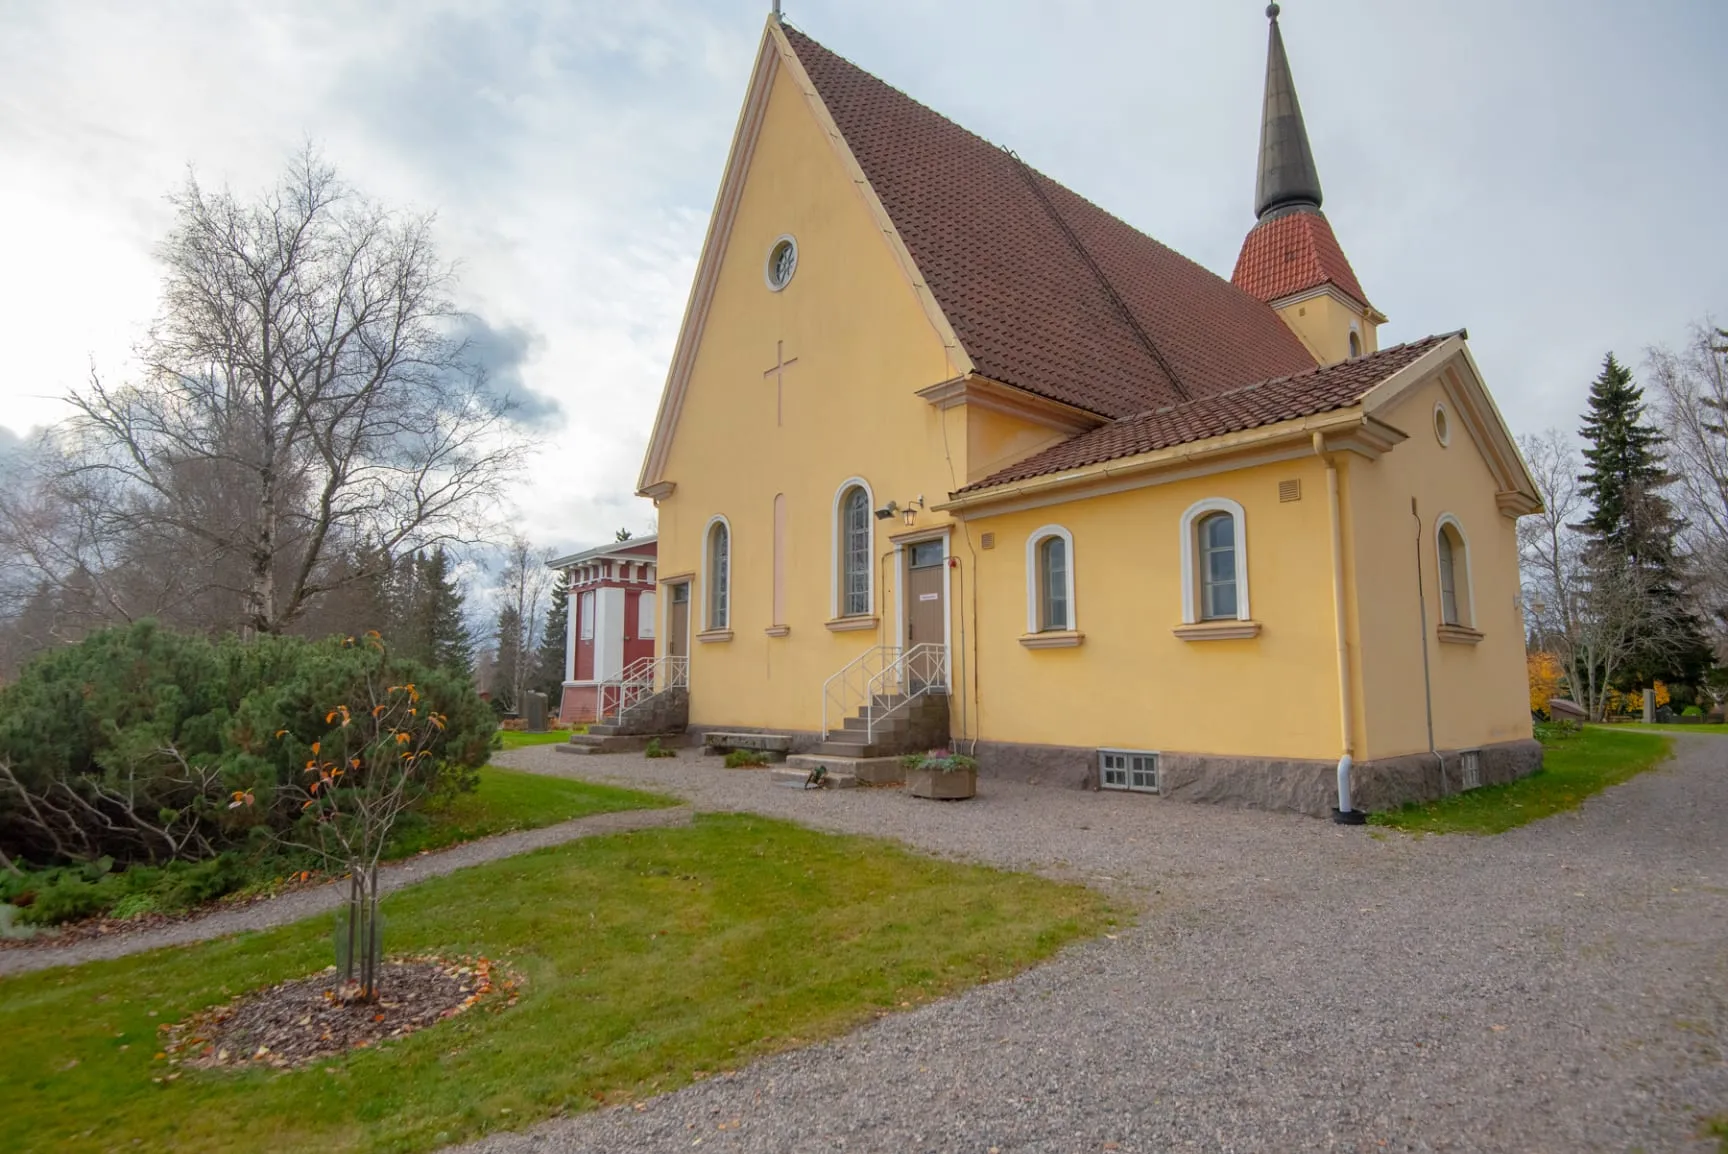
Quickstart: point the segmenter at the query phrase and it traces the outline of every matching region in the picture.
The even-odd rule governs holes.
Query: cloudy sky
[[[152,248],[169,224],[163,196],[192,167],[205,182],[256,191],[309,139],[362,191],[396,205],[437,211],[443,250],[461,265],[461,297],[499,382],[516,391],[547,440],[520,495],[521,522],[541,545],[568,550],[651,524],[651,508],[630,496],[764,15],[767,0],[303,0],[242,3],[235,0],[0,0],[0,446],[61,414],[58,398],[96,368],[118,378],[158,299]],[[1383,344],[1468,325],[1476,355],[1515,431],[1574,425],[1588,381],[1609,348],[1637,364],[1649,344],[1678,342],[1693,319],[1728,315],[1728,138],[1727,7],[1716,0],[1447,0],[1287,0],[1283,27],[1335,228],[1371,298],[1391,319]],[[1261,0],[786,0],[789,22],[1226,277],[1251,217],[1266,32]]]

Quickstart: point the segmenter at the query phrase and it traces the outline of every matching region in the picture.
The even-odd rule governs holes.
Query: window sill
[[[874,615],[858,615],[831,619],[825,623],[825,627],[832,632],[840,632],[870,630],[876,630],[879,625],[879,617]]]
[[[734,635],[731,629],[716,629],[703,631],[696,634],[696,641],[704,644],[730,642]]]
[[[788,625],[776,625],[765,628],[764,632],[766,636],[773,637],[785,637],[789,635],[792,628]]]
[[[1044,649],[1076,647],[1083,643],[1085,635],[1081,632],[1071,631],[1047,631],[1022,635],[1019,639],[1020,644],[1029,649]]]
[[[1172,633],[1178,638],[1185,641],[1209,641],[1256,638],[1261,630],[1261,623],[1249,620],[1218,620],[1183,624],[1174,628]]]
[[[1469,627],[1447,624],[1439,624],[1436,629],[1438,640],[1444,643],[1475,645],[1480,643],[1484,638],[1484,633]]]

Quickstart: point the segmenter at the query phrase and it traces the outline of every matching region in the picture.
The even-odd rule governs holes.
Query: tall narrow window
[[[1349,349],[1349,355],[1352,359],[1360,356],[1362,351],[1360,338],[1356,332],[1351,332],[1348,339]]]
[[[1050,536],[1039,544],[1039,567],[1040,601],[1039,624],[1040,631],[1062,631],[1070,628],[1067,582],[1068,561],[1066,540],[1059,536]]]
[[[1442,526],[1438,535],[1438,549],[1442,620],[1445,625],[1463,625],[1460,618],[1455,567],[1455,551],[1449,526]]]
[[[653,591],[644,591],[638,597],[638,620],[637,637],[641,639],[653,639],[656,635],[657,596]]]
[[[841,534],[842,564],[842,616],[867,615],[871,610],[871,518],[870,499],[863,487],[855,487],[847,491],[842,503]]]
[[[707,553],[707,629],[722,630],[729,628],[729,577],[730,543],[729,529],[725,521],[717,520],[710,526]]]
[[[772,611],[771,626],[782,626],[787,624],[786,594],[787,535],[787,512],[785,494],[775,494],[772,507],[773,517],[773,579],[771,607]]]
[[[593,591],[584,591],[578,595],[577,608],[579,616],[579,639],[584,640],[593,640],[595,635],[594,626],[594,609],[595,595]]]
[[[1234,518],[1230,513],[1218,512],[1206,516],[1199,524],[1201,584],[1201,616],[1203,620],[1234,619],[1238,614],[1236,571],[1236,547]]]

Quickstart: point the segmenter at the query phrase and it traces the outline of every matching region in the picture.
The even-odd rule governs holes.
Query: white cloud
[[[0,306],[0,422],[19,430],[59,415],[54,397],[83,380],[91,361],[115,376],[156,307],[152,247],[168,223],[164,195],[192,164],[207,182],[259,188],[304,139],[316,140],[352,183],[384,201],[437,212],[444,251],[462,264],[462,301],[501,341],[512,383],[562,411],[522,490],[523,526],[539,541],[563,549],[607,539],[620,524],[645,529],[652,511],[630,495],[766,8],[754,0],[592,0],[534,7],[481,0],[138,5],[112,0],[53,5],[0,1]],[[1456,0],[1442,8],[1364,0],[1287,4],[1283,24],[1335,227],[1374,302],[1391,315],[1389,342],[1468,324],[1477,355],[1516,429],[1575,425],[1585,386],[1610,346],[1634,362],[1646,343],[1677,340],[1692,317],[1728,308],[1728,221],[1716,206],[1728,174],[1716,119],[1728,88],[1711,55],[1728,26],[1717,4],[1626,6],[1606,0]],[[787,16],[826,44],[1225,276],[1250,219],[1265,30],[1258,4],[971,2],[789,0]]]

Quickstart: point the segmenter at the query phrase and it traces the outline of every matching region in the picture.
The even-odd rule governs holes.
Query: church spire
[[[1256,193],[1256,217],[1262,220],[1279,209],[1320,208],[1322,200],[1321,186],[1301,112],[1278,21],[1279,5],[1274,2],[1266,9],[1270,24],[1259,169]]]

